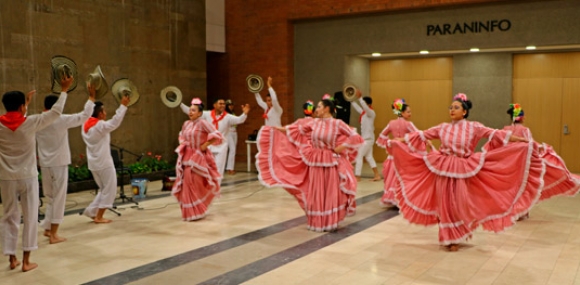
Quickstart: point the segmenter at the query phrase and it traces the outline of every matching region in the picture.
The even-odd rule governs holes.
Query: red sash
[[[216,130],[219,130],[219,124],[218,126],[219,121],[221,121],[227,114],[226,112],[222,112],[222,113],[219,117],[216,117],[215,110],[215,109],[211,111],[211,118],[212,116],[214,126]]]
[[[85,133],[86,133],[99,122],[99,119],[92,117],[90,117],[84,124],[83,129]]]
[[[271,108],[266,108],[268,109],[264,112],[263,117],[264,119],[268,119],[268,113]]]
[[[26,118],[23,114],[18,111],[10,111],[12,112],[8,112],[4,115],[0,116],[0,122],[8,128],[14,131],[26,120]]]

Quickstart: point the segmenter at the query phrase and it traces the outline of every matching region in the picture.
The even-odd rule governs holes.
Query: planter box
[[[88,190],[94,190],[99,188],[94,180],[87,180],[85,181],[69,182],[68,184],[67,193],[73,193]]]

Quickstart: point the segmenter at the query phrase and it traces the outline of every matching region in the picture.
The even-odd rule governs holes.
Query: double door
[[[536,54],[514,55],[513,96],[513,101],[521,104],[525,114],[524,123],[532,132],[535,141],[549,143],[564,160],[569,170],[576,173],[580,173],[580,53],[548,53],[546,54]]]

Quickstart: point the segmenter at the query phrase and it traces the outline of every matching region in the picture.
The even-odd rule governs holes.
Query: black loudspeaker
[[[344,97],[342,90],[334,93],[334,101],[336,108],[336,118],[341,120],[347,124],[348,125],[350,120],[351,108],[351,103],[345,100]]]

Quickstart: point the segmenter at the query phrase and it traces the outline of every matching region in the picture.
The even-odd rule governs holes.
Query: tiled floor
[[[8,269],[7,257],[0,269],[0,284],[125,284],[290,284],[580,284],[580,197],[556,198],[538,205],[531,213],[531,218],[500,234],[479,231],[470,242],[463,245],[458,252],[448,253],[437,244],[437,228],[410,225],[394,212],[380,208],[378,202],[383,183],[364,180],[359,184],[357,214],[346,219],[337,233],[316,233],[306,230],[304,215],[293,198],[282,189],[262,187],[256,179],[256,174],[240,172],[233,176],[225,176],[221,199],[216,200],[206,218],[197,222],[181,222],[179,207],[167,192],[161,192],[160,181],[149,183],[148,198],[137,205],[127,204],[119,206],[120,218],[109,212],[105,215],[115,221],[111,224],[95,225],[88,218],[75,214],[67,215],[60,231],[69,241],[51,246],[39,230],[39,250],[32,253],[40,268],[27,273]],[[67,210],[73,212],[86,206],[93,199],[91,191],[68,195]]]

